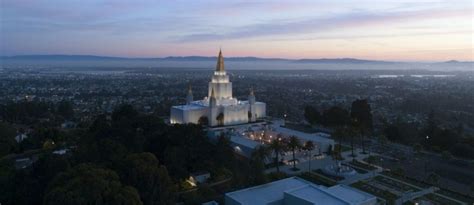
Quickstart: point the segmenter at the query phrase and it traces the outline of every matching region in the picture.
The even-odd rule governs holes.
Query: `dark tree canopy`
[[[355,120],[358,127],[363,131],[371,131],[373,128],[373,123],[372,118],[371,109],[370,105],[366,99],[362,99],[364,100],[356,100],[352,103],[350,116],[351,114],[351,119]]]
[[[150,153],[139,153],[128,155],[125,159],[123,170],[123,182],[134,187],[138,190],[142,201],[145,205],[174,204],[174,201],[172,193],[173,189],[173,184],[166,168],[160,164],[154,155]]]
[[[0,122],[0,157],[11,153],[14,152],[17,146],[17,141],[16,143],[15,138],[16,130],[9,124]]]
[[[64,101],[64,100],[60,102],[59,102],[57,106],[57,113],[62,116],[66,119],[69,119],[73,117],[74,116],[74,112],[72,104],[68,101]]]
[[[332,127],[336,127],[348,125],[350,121],[350,119],[349,112],[341,107],[334,106],[329,109],[324,111],[323,113],[322,120],[322,124],[326,126]]]
[[[306,106],[304,110],[304,116],[307,121],[311,124],[321,123],[321,114],[315,107],[311,106]]]
[[[201,116],[198,121],[198,124],[203,126],[207,126],[209,123],[209,121],[207,117],[205,116]]]
[[[75,204],[79,205],[84,204],[100,204],[104,205],[111,204],[136,205],[142,204],[138,193],[136,189],[132,187],[122,185],[117,174],[112,170],[100,168],[89,164],[81,164],[66,172],[59,174],[50,184],[44,199],[44,204]]]

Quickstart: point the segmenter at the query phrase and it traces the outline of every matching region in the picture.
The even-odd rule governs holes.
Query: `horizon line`
[[[224,56],[224,58],[254,58],[263,59],[286,60],[290,61],[307,60],[339,60],[350,59],[354,60],[377,61],[381,62],[404,63],[438,63],[454,61],[455,62],[461,62],[474,63],[474,61],[470,60],[461,60],[457,59],[441,60],[438,61],[434,60],[412,60],[400,59],[396,60],[388,59],[374,59],[368,58],[346,57],[337,57],[333,58],[325,57],[303,58],[296,58],[274,57],[270,57],[248,56]],[[0,58],[24,57],[29,56],[86,56],[93,57],[114,58],[131,59],[129,60],[136,59],[149,59],[158,58],[162,59],[164,58],[179,57],[183,58],[190,57],[198,57],[213,58],[217,58],[217,56],[197,55],[170,55],[164,56],[142,57],[143,56],[137,57],[118,56],[110,55],[83,54],[61,54],[58,53],[54,54],[27,54],[5,55],[0,55]]]

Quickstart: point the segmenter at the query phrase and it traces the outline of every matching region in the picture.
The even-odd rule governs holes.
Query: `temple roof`
[[[216,71],[223,72],[224,72],[224,60],[222,55],[222,51],[220,49],[217,61],[216,70]]]

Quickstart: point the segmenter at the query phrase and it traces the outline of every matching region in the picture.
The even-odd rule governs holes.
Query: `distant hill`
[[[80,70],[89,69],[96,70],[113,68],[125,70],[139,68],[166,68],[181,69],[185,68],[196,69],[208,69],[214,67],[217,59],[215,56],[179,56],[159,57],[137,58],[88,55],[19,55],[15,56],[0,56],[0,70],[4,69],[19,68],[71,70]],[[245,57],[225,57],[227,68],[238,70],[418,70],[436,70],[445,71],[449,70],[468,71],[474,71],[474,62],[458,61],[453,60],[442,62],[417,62],[385,61],[349,58],[330,58],[308,59],[263,58],[247,56]]]
[[[474,62],[472,61],[460,61],[454,60],[450,60],[448,61],[442,62],[440,63],[447,64],[474,64]]]
[[[1,56],[0,59],[5,60],[53,60],[68,61],[72,60],[72,61],[76,60],[80,61],[87,60],[140,60],[153,60],[153,58],[136,58],[114,57],[104,56],[86,55],[19,55],[15,56]]]
[[[128,61],[132,60],[149,61],[159,61],[157,60],[166,61],[216,61],[217,57],[199,56],[172,56],[160,58],[138,58],[116,57],[105,56],[85,55],[19,55],[17,56],[1,56],[0,59],[5,60],[37,60],[60,61]],[[356,64],[365,63],[393,63],[395,62],[382,61],[366,60],[350,58],[341,58],[329,59],[325,58],[321,59],[301,59],[293,60],[295,59],[272,58],[244,57],[226,57],[225,60],[230,61],[281,61],[301,63],[352,63]]]
[[[376,63],[395,63],[397,62],[386,61],[368,60],[359,59],[351,58],[337,58],[331,59],[327,58],[323,58],[321,59],[305,59],[295,60],[295,62],[304,63],[342,63],[357,64]]]

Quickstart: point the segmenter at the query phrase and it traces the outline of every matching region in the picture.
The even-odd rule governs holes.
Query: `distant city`
[[[300,194],[308,192],[327,199],[328,205],[355,200],[347,196],[359,197],[355,204],[439,203],[460,204],[472,202],[473,163],[474,147],[472,143],[474,131],[474,75],[473,71],[387,70],[304,70],[232,69],[237,61],[225,62],[227,74],[234,90],[218,94],[219,87],[212,88],[212,95],[220,96],[217,106],[228,104],[229,108],[215,110],[224,113],[219,120],[218,113],[207,116],[207,110],[195,110],[205,102],[210,104],[208,83],[214,67],[198,69],[178,67],[122,68],[118,67],[70,68],[62,69],[58,66],[3,66],[0,72],[0,105],[3,132],[5,137],[3,160],[13,160],[14,176],[22,172],[33,179],[43,163],[67,163],[67,167],[57,167],[57,172],[78,169],[100,169],[80,166],[72,169],[77,160],[87,162],[94,156],[103,155],[101,149],[109,149],[102,138],[116,141],[125,150],[141,150],[152,153],[169,172],[169,179],[159,182],[171,184],[151,186],[168,186],[167,191],[156,196],[174,202],[220,204],[254,204],[253,200],[273,196],[257,203],[267,204],[273,201],[285,204],[299,204],[298,200],[320,201],[318,197],[312,199]],[[211,143],[196,150],[184,144],[178,149],[187,149],[200,160],[184,165],[187,157],[180,160],[171,146],[157,143],[178,143],[165,141],[170,132],[180,132],[171,136],[185,140],[202,134],[187,136],[188,129],[200,130],[201,126],[207,130],[198,143]],[[253,96],[266,104],[266,111],[258,116],[250,115],[247,123],[247,109],[242,116],[224,110],[237,110],[233,106],[248,106],[236,100],[236,105],[229,104],[234,99],[250,99],[249,90]],[[370,115],[370,127],[363,129],[348,121],[354,120],[356,104],[360,104]],[[51,193],[45,192],[36,196],[26,197],[24,203],[31,203],[42,198],[56,203]],[[181,123],[189,121],[200,126],[163,128],[170,123]],[[212,167],[203,167],[205,156],[217,151],[222,152],[211,158]],[[267,186],[232,192],[238,187],[246,187],[270,182]],[[141,203],[152,204],[157,200],[140,194]],[[128,129],[145,129],[141,133],[109,135],[104,133],[129,133]],[[151,157],[132,154],[129,163]],[[109,163],[121,163],[109,158],[110,152],[98,164]],[[172,105],[185,105],[181,112],[173,114]],[[330,62],[330,66],[348,66],[343,63]],[[95,128],[97,123],[108,123],[107,127]],[[242,170],[233,168],[244,164],[249,167]],[[223,81],[213,77],[213,82],[224,83],[230,81]],[[90,153],[91,146],[103,147]],[[273,144],[273,140],[283,140],[281,145]],[[383,68],[384,63],[376,63],[375,67]],[[156,141],[156,133],[165,138]],[[8,195],[5,201],[18,199]],[[153,127],[146,128],[148,123],[156,123]],[[235,162],[222,162],[235,157]],[[46,153],[58,156],[50,159]],[[199,149],[212,149],[211,153]],[[9,182],[18,185],[17,179]],[[205,100],[192,102],[193,98]],[[254,113],[250,105],[248,113]],[[95,140],[88,135],[100,137]],[[192,115],[185,110],[194,110]]]

